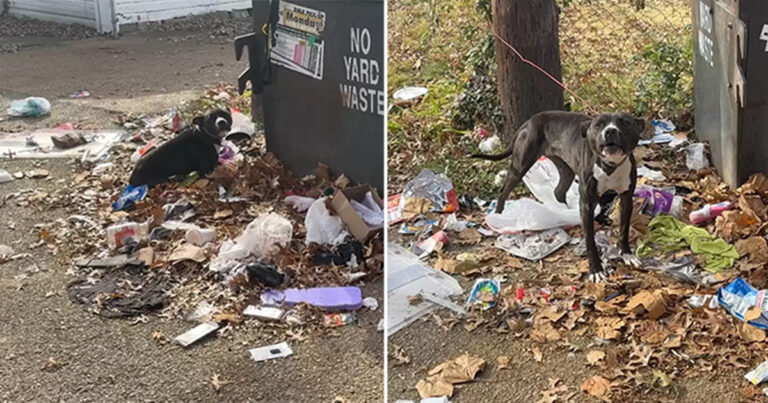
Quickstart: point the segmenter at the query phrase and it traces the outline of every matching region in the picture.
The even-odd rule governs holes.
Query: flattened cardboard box
[[[373,228],[368,226],[355,210],[349,200],[355,200],[361,203],[365,197],[366,193],[370,191],[375,201],[384,210],[384,204],[375,188],[369,185],[363,185],[350,188],[337,190],[331,202],[332,207],[336,213],[341,219],[355,238],[362,242],[367,240],[377,233],[383,230],[383,227]]]

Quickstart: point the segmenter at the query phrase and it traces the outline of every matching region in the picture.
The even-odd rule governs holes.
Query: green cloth
[[[647,257],[652,254],[651,245],[660,247],[666,252],[675,251],[689,246],[694,254],[704,254],[706,258],[705,270],[713,273],[717,273],[730,266],[740,257],[735,247],[729,244],[722,239],[716,238],[704,229],[686,224],[668,215],[658,215],[650,221],[645,239],[640,242],[637,251],[638,257]]]

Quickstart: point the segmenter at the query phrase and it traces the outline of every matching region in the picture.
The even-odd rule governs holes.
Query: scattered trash
[[[467,302],[468,305],[480,305],[485,310],[492,308],[496,305],[496,299],[499,294],[501,285],[498,280],[492,279],[481,278],[476,280],[470,292]]]
[[[80,133],[76,132],[65,132],[61,133],[56,133],[51,136],[51,141],[56,148],[63,149],[69,149],[87,143],[87,141],[84,136]]]
[[[652,258],[650,262],[647,258],[643,262],[643,268],[653,271],[657,271],[670,276],[683,283],[707,285],[711,285],[718,282],[713,273],[706,273],[700,269],[691,256],[684,256],[665,264],[659,264]]]
[[[694,294],[689,297],[688,301],[689,305],[693,308],[699,308],[706,307],[710,309],[716,309],[720,307],[720,304],[718,300],[717,295],[709,294],[704,295],[698,294]]]
[[[327,205],[328,198],[320,198],[315,201],[307,211],[305,220],[306,234],[305,242],[308,246],[311,243],[316,243],[320,245],[337,245],[343,242],[347,235],[344,224],[339,216],[332,215]]]
[[[148,234],[149,223],[124,222],[113,225],[106,229],[107,242],[111,249],[115,249],[120,248],[130,243],[138,244],[141,240],[146,238]]]
[[[419,294],[424,300],[428,301],[440,306],[448,309],[456,313],[459,317],[463,317],[467,314],[466,310],[460,306],[444,298],[433,295],[428,292],[424,292]]]
[[[424,169],[418,175],[405,185],[400,204],[401,213],[405,219],[409,219],[413,216],[431,211],[450,213],[458,211],[460,206],[456,192],[450,180],[443,174],[436,174],[432,171],[428,169]]]
[[[6,111],[9,116],[18,117],[38,117],[49,114],[51,110],[51,104],[47,99],[39,97],[29,97],[23,100],[14,100]]]
[[[364,306],[370,310],[374,311],[378,308],[379,304],[376,298],[370,297],[368,297],[363,299],[363,306]]]
[[[382,200],[379,197],[376,189],[367,185],[352,188],[340,189],[336,191],[331,202],[333,209],[355,238],[362,242],[366,241],[383,230],[384,218],[384,208]]]
[[[198,246],[203,246],[209,243],[215,242],[216,238],[216,233],[215,229],[207,228],[205,229],[197,227],[199,228],[190,228],[185,234],[185,240],[191,244]]]
[[[214,323],[201,323],[201,324],[190,330],[178,336],[174,340],[183,347],[187,347],[195,343],[211,334],[219,329],[219,325]]]
[[[733,206],[731,202],[727,201],[721,203],[713,204],[708,204],[700,209],[691,212],[689,216],[689,221],[694,225],[698,225],[705,222],[710,220],[720,215],[725,211],[730,210]]]
[[[257,362],[286,357],[292,355],[293,355],[293,351],[286,342],[282,342],[282,343],[261,347],[249,350],[252,359]]]
[[[230,132],[225,137],[226,140],[233,141],[252,140],[255,133],[255,125],[249,117],[237,110],[231,110],[232,123]]]
[[[659,189],[649,186],[641,186],[635,190],[634,196],[643,199],[642,213],[654,217],[660,214],[670,214],[674,216],[679,216],[682,211],[682,198],[674,195],[674,188],[670,189]]]
[[[51,173],[47,170],[43,169],[35,169],[25,173],[26,176],[31,179],[36,179],[47,178],[50,174]]]
[[[693,253],[705,255],[706,259],[705,269],[710,272],[715,273],[732,266],[735,260],[739,258],[739,253],[734,247],[723,240],[714,237],[704,229],[683,223],[671,216],[659,215],[652,219],[648,225],[647,237],[639,242],[637,250],[637,256],[642,258],[652,255],[651,244],[661,248],[666,252],[672,252],[689,246]]]
[[[355,323],[357,319],[356,315],[352,313],[337,313],[333,314],[328,314],[324,315],[324,325],[328,327],[339,327]]]
[[[395,104],[402,107],[406,107],[417,101],[421,98],[428,93],[428,89],[423,87],[405,87],[396,91],[393,95],[393,99],[395,100]]]
[[[650,169],[645,166],[641,166],[637,168],[637,175],[640,177],[644,177],[651,181],[663,181],[667,179],[662,172]]]
[[[14,180],[14,178],[8,171],[1,169],[0,170],[0,183],[4,183],[9,182]]]
[[[294,210],[298,212],[302,212],[307,211],[316,200],[315,198],[292,195],[288,196],[284,200],[284,202],[294,208]]]
[[[420,258],[424,258],[430,255],[431,253],[449,243],[449,239],[447,235],[444,231],[439,231],[430,237],[414,245],[414,253],[418,254]]]
[[[647,145],[652,143],[659,144],[669,143],[673,141],[674,137],[671,133],[676,129],[675,125],[669,120],[652,120],[651,122],[654,126],[655,131],[654,136],[651,140],[640,140],[637,144],[643,145]]]
[[[350,261],[353,257],[358,261],[363,261],[363,245],[358,241],[354,240],[336,246],[330,251],[321,251],[313,257],[313,263],[318,264],[326,264],[343,265]]]
[[[454,359],[447,361],[428,371],[428,378],[418,381],[416,388],[422,398],[452,396],[454,389],[454,385],[473,381],[478,373],[484,369],[486,362],[484,359],[466,354],[464,354]]]
[[[565,231],[560,228],[529,234],[502,235],[496,239],[495,246],[512,254],[532,261],[538,261],[548,256],[570,242],[570,238]]]
[[[276,307],[261,306],[257,306],[249,305],[243,312],[243,316],[249,316],[257,318],[263,320],[270,320],[277,321],[282,319],[285,313],[283,309]]]
[[[218,255],[210,263],[209,270],[216,272],[228,271],[238,265],[237,260],[246,258],[250,255],[260,257],[274,250],[276,246],[285,246],[291,241],[293,232],[293,225],[286,219],[275,213],[270,213],[256,218],[248,225],[240,236],[233,240],[224,241],[219,249]]]
[[[760,329],[768,329],[768,300],[766,297],[767,290],[757,290],[739,276],[738,278],[731,283],[718,289],[717,294],[718,302],[730,313],[737,318],[750,324]]]
[[[695,143],[687,146],[686,149],[686,165],[688,169],[697,171],[704,168],[708,167],[709,165],[705,154],[706,146],[704,143]]]
[[[86,98],[91,96],[90,92],[85,90],[78,90],[76,91],[70,95],[70,98],[81,99]]]
[[[426,265],[415,255],[397,244],[389,243],[387,247],[387,282],[387,307],[386,312],[387,336],[391,335],[435,309],[437,305],[428,301],[423,301],[417,304],[410,304],[409,297],[423,293],[444,299],[462,294],[462,289],[458,282],[453,278]]]
[[[386,219],[388,224],[391,225],[397,224],[403,220],[402,213],[400,206],[402,194],[396,194],[388,197],[387,200],[387,208]]]
[[[269,287],[277,287],[281,285],[285,282],[285,275],[279,273],[274,265],[267,264],[259,262],[255,262],[247,265],[245,269],[250,283],[254,285],[259,284]]]
[[[494,152],[497,148],[501,147],[501,142],[500,138],[496,135],[489,137],[485,138],[479,145],[480,151],[486,154],[490,154]]]
[[[261,300],[262,304],[270,306],[280,306],[284,304],[287,306],[293,306],[300,303],[305,303],[327,311],[354,311],[359,309],[363,305],[361,291],[359,287],[319,287],[318,288],[275,290],[267,291],[261,294]]]
[[[143,266],[128,265],[124,267],[113,268],[106,270],[94,270],[81,275],[67,285],[67,293],[70,300],[77,304],[89,307],[89,311],[106,318],[116,318],[143,315],[163,308],[169,296],[170,285],[168,279],[159,273],[146,270]]]
[[[398,233],[408,235],[415,235],[421,233],[427,234],[432,232],[434,226],[438,224],[440,221],[435,219],[433,220],[420,219],[416,221],[409,223],[403,223],[400,227]]]
[[[457,218],[455,212],[446,217],[445,222],[443,229],[448,231],[461,232],[469,227],[469,222],[465,221],[459,221]]]
[[[134,187],[134,186],[129,183],[121,193],[116,201],[112,205],[113,210],[118,211],[130,208],[132,206],[138,201],[143,200],[147,193],[148,187],[144,185]]]
[[[748,381],[755,385],[761,384],[768,379],[768,361],[765,361],[759,365],[755,368],[747,373],[745,377]]]
[[[507,179],[508,175],[508,170],[506,169],[501,169],[495,176],[493,182],[494,186],[499,187],[503,186],[505,183]]]

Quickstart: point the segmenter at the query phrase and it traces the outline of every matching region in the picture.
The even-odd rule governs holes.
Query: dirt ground
[[[193,326],[188,322],[151,319],[146,323],[102,319],[69,302],[64,288],[72,277],[65,274],[69,266],[43,247],[28,249],[40,239],[34,224],[64,217],[65,211],[43,211],[0,202],[0,243],[31,254],[32,258],[0,264],[0,401],[58,401],[62,402],[115,401],[258,401],[277,402],[332,401],[339,396],[351,402],[381,401],[383,394],[383,334],[375,330],[383,312],[361,312],[358,324],[323,337],[291,342],[295,355],[285,359],[257,364],[250,359],[247,349],[281,341],[283,336],[251,329],[236,330],[185,349],[172,343],[160,344],[151,337],[158,330],[171,339]],[[0,44],[27,44],[15,52],[0,55],[0,132],[12,132],[72,122],[88,128],[113,128],[118,114],[160,113],[170,107],[197,98],[206,87],[224,82],[233,83],[246,64],[235,62],[231,35],[215,35],[205,30],[189,32],[135,32],[116,39],[96,37],[69,41],[53,37],[12,37],[0,29]],[[0,168],[10,172],[25,171],[36,165],[51,171],[50,177],[43,180],[24,179],[0,185],[0,196],[26,189],[59,189],[72,180],[72,168],[65,160],[0,160]],[[44,96],[52,102],[52,115],[39,119],[9,119],[4,110],[11,100],[28,96]],[[382,281],[373,281],[363,288],[363,295],[375,297],[382,303]],[[92,97],[80,100],[69,99],[69,95],[79,89],[90,90]],[[227,382],[217,393],[210,382],[214,373]],[[51,368],[48,361],[60,363]]]

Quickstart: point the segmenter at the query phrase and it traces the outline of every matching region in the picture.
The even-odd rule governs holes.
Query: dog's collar
[[[195,125],[195,127],[209,137],[215,140],[220,140],[220,137],[217,135],[213,135],[210,133],[203,127],[199,125]]]

